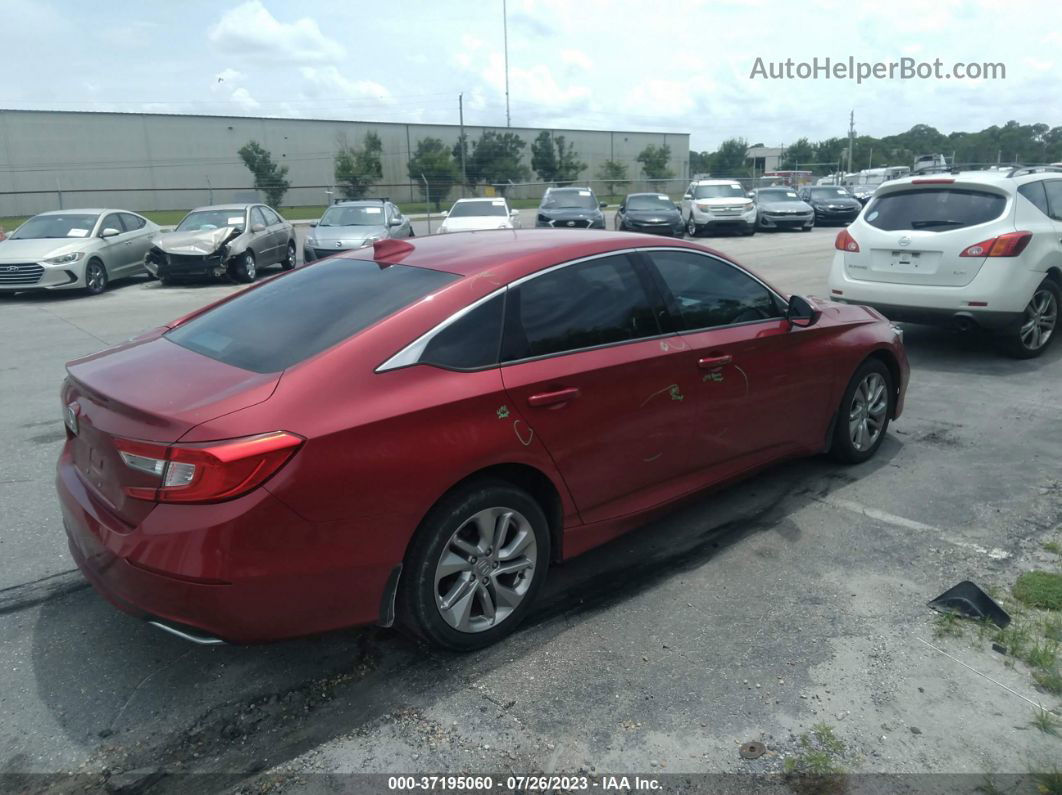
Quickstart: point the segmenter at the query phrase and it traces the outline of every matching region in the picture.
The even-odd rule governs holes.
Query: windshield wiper
[[[934,219],[932,220],[919,220],[911,221],[911,228],[916,229],[943,226],[964,226],[964,221],[945,219]]]

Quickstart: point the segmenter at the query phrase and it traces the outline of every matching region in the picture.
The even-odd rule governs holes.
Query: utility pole
[[[466,143],[463,122],[463,93],[459,93],[459,119],[460,131],[459,135],[462,183],[461,190],[461,196],[465,197],[465,189],[467,184],[466,163]]]
[[[854,108],[850,113],[849,143],[848,156],[848,172],[852,171],[853,154],[855,130],[854,129]]]
[[[503,0],[503,28],[504,50],[505,76],[506,117],[506,126],[511,128],[510,102],[509,85],[509,69],[507,39],[507,0]]]

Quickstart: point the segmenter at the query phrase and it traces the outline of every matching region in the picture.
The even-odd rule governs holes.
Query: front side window
[[[985,223],[1000,217],[1006,205],[1006,198],[998,193],[962,188],[935,188],[930,189],[900,190],[877,196],[864,215],[865,221],[875,227],[887,231],[913,230],[946,231]]]
[[[293,272],[282,278],[250,290],[169,331],[164,337],[178,345],[230,365],[261,373],[279,372],[338,343],[459,278],[454,274],[411,266],[378,264],[373,261],[333,258]]]
[[[270,226],[282,223],[281,219],[279,217],[274,211],[267,207],[261,207],[260,209],[265,218],[266,224]]]
[[[661,333],[650,299],[630,259],[624,255],[613,255],[556,269],[510,289],[507,302],[502,361],[511,361],[650,337]]]
[[[254,207],[251,211],[251,222],[252,226],[258,224],[264,226],[268,226],[266,218],[261,208],[259,207]]]
[[[652,251],[648,253],[675,302],[681,321],[681,329],[687,331],[763,320],[782,317],[782,312],[774,297],[766,287],[737,268],[712,257],[684,251]]]
[[[104,219],[100,227],[99,233],[101,234],[108,229],[112,229],[116,231],[120,234],[125,231],[118,214],[109,214]]]

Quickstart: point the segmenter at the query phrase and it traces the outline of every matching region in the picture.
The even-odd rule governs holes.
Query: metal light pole
[[[503,27],[504,49],[505,75],[506,118],[506,128],[511,127],[509,84],[509,69],[507,39],[507,0],[503,0]]]
[[[467,183],[466,164],[466,145],[463,121],[463,94],[459,92],[459,119],[460,131],[459,135],[461,168],[462,183],[461,190],[461,196],[464,197]]]

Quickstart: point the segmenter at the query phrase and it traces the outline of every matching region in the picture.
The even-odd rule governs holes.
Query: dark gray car
[[[814,186],[806,188],[801,191],[801,196],[814,210],[817,223],[849,223],[857,217],[866,201],[855,196],[842,186]],[[872,188],[867,195],[867,200],[873,191],[873,187],[866,186]]]
[[[601,210],[608,205],[599,202],[590,188],[565,187],[547,189],[538,208],[536,218],[536,227],[605,229],[605,219]]]
[[[798,228],[808,232],[814,225],[814,212],[810,205],[802,201],[795,190],[786,186],[760,188],[753,192],[753,197],[757,210],[757,224],[760,229]]]
[[[314,225],[304,242],[304,261],[308,262],[335,254],[341,251],[360,248],[371,245],[378,240],[389,238],[406,238],[414,236],[411,223],[408,217],[404,216],[396,205],[388,199],[363,199],[338,202],[329,207]]]

